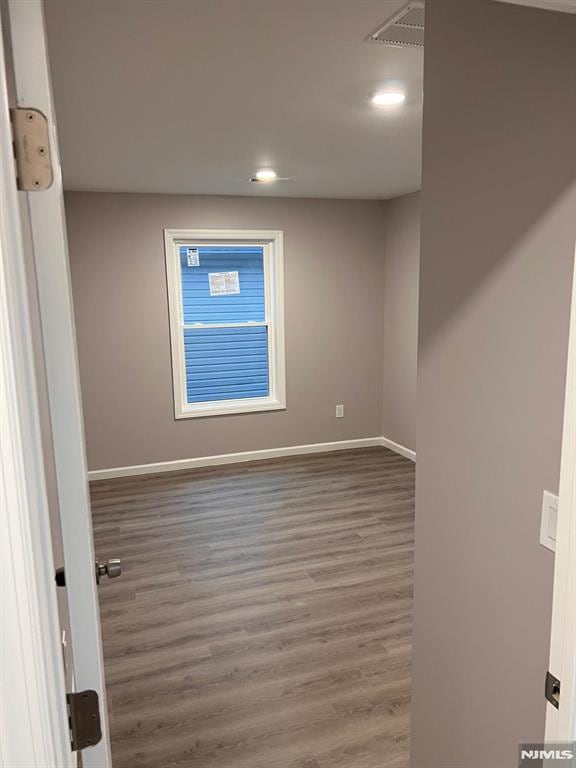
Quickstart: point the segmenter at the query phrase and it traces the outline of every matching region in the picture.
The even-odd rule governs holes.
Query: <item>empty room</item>
[[[0,341],[1,611],[0,706],[0,768],[533,768],[576,761],[576,288],[576,82],[574,78],[575,0],[68,0],[1,0],[0,70]]]
[[[121,560],[121,579],[101,579],[99,593],[112,753],[115,766],[355,766],[408,765],[414,522],[415,416],[423,53],[421,45],[396,47],[376,39],[398,4],[248,2],[47,4],[47,25],[62,146],[66,217],[96,554],[99,561]],[[398,30],[422,42],[424,9],[414,7]]]

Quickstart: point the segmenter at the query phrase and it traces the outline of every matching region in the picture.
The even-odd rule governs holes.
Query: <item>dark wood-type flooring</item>
[[[120,579],[103,581],[99,587],[114,768],[404,768],[408,765],[413,557],[414,464],[385,449],[375,448],[97,482],[91,485],[97,557],[122,557],[124,572]]]

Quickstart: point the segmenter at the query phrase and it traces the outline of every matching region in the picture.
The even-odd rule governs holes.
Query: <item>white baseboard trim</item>
[[[385,437],[380,437],[380,445],[389,449],[393,451],[414,462],[416,462],[416,452]]]
[[[139,475],[145,475],[204,467],[276,458],[288,456],[327,452],[379,446],[384,445],[382,436],[367,438],[276,448],[194,458],[90,471],[87,478],[91,481]],[[385,447],[392,447],[391,443]]]

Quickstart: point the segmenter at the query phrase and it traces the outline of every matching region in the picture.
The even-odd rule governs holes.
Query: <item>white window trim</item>
[[[179,419],[281,410],[286,408],[284,319],[284,277],[283,232],[275,230],[165,229],[164,233],[169,312],[175,418]],[[199,246],[218,245],[264,245],[264,275],[266,318],[264,322],[249,324],[256,326],[268,326],[269,396],[262,398],[251,398],[187,404],[183,333],[186,327],[183,318],[179,247],[183,245]],[[244,327],[244,323],[210,324],[210,327]],[[190,328],[199,328],[197,323]]]

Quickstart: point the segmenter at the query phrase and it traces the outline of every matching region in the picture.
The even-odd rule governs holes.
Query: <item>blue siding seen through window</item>
[[[269,394],[268,371],[268,349],[267,328],[263,326],[247,327],[187,329],[184,332],[184,340],[186,367],[187,397],[189,403],[244,398],[265,397]]]
[[[199,247],[199,266],[187,266],[187,256],[188,246],[180,246],[180,252],[182,292],[183,296],[183,316],[185,324],[196,323],[219,323],[260,322],[265,320],[265,314],[263,259],[263,246],[213,246]],[[209,273],[223,273],[232,271],[239,272],[240,294],[221,296],[210,296]]]
[[[188,266],[188,249],[191,245],[180,246],[180,262],[182,291],[183,339],[185,357],[187,402],[192,403],[267,397],[269,393],[268,329],[266,325],[251,325],[265,321],[264,255],[262,246],[198,246],[198,266]],[[209,274],[238,271],[240,293],[213,297],[210,292]],[[240,324],[239,327],[209,328],[211,324]]]

